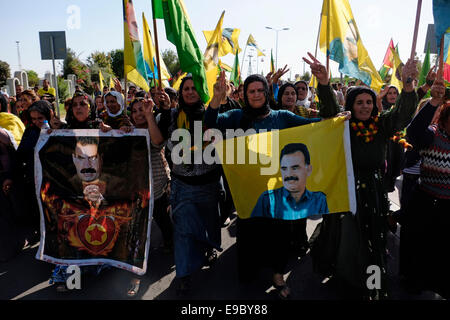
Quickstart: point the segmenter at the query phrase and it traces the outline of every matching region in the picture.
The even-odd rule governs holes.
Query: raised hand
[[[431,93],[430,93],[432,98],[430,102],[432,105],[437,106],[441,105],[444,101],[445,91],[446,91],[445,84],[443,77],[438,77],[434,82],[432,86],[431,87]]]
[[[170,98],[166,92],[158,87],[156,89],[156,98],[159,102],[160,107],[161,107],[164,109],[170,109]]]
[[[279,82],[278,81],[283,75],[287,73],[290,69],[287,69],[287,65],[285,65],[283,69],[279,69],[273,74],[272,79],[272,84],[275,83],[275,84]]]
[[[214,93],[213,92],[213,97],[210,103],[210,106],[214,109],[218,108],[223,100],[226,99],[227,91],[227,84],[225,75],[225,71],[221,71],[221,72],[215,84],[213,89]]]
[[[329,76],[325,66],[320,63],[320,61],[315,58],[312,54],[308,52],[308,55],[312,61],[309,61],[307,58],[303,57],[303,60],[310,66],[312,74],[315,76],[321,85],[328,85],[329,81]]]
[[[409,58],[405,65],[403,66],[402,71],[401,77],[403,82],[404,89],[406,92],[410,92],[415,89],[414,88],[414,80],[417,79],[418,73],[417,64],[417,60],[416,60]]]
[[[437,76],[436,71],[436,66],[433,66],[429,71],[426,77],[426,84],[431,87],[433,84]]]
[[[122,86],[120,82],[117,78],[115,78],[113,79],[114,83],[114,86],[115,90],[119,92],[120,93],[122,93]]]
[[[153,109],[155,104],[153,100],[151,98],[147,98],[143,100],[143,107],[146,118],[153,117]]]

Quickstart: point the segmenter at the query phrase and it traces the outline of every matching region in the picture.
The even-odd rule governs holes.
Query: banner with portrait
[[[356,201],[348,124],[343,118],[339,117],[293,128],[248,134],[218,142],[216,148],[228,182],[239,218],[263,217],[287,220],[294,220],[336,212],[356,212]]]
[[[41,239],[36,258],[45,261],[56,264],[85,266],[107,264],[139,274],[146,273],[150,241],[151,220],[153,207],[149,137],[148,131],[144,129],[136,129],[127,135],[117,129],[104,133],[99,130],[56,130],[49,134],[42,130],[35,149],[35,174],[36,192],[41,214]]]

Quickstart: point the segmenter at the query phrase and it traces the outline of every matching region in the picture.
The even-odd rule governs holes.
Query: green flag
[[[419,78],[419,84],[417,85],[422,86],[426,81],[426,77],[430,69],[430,47],[429,43],[428,43],[426,56],[425,56],[421,71]]]
[[[186,9],[183,0],[153,0],[154,17],[159,17],[163,16],[165,25],[167,40],[175,45],[180,63],[180,67],[183,71],[191,74],[197,91],[202,101],[206,103],[209,99],[205,68],[203,61],[204,57],[199,47]],[[161,8],[158,4],[162,3]]]
[[[162,0],[152,0],[152,6],[153,18],[156,19],[164,19],[163,9]]]
[[[234,65],[233,64],[233,69],[230,76],[230,80],[237,86],[241,83],[241,75],[240,71],[238,55],[236,51]]]

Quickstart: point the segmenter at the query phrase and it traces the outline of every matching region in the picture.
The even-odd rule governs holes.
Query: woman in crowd
[[[104,103],[103,99],[103,95],[97,95],[94,100],[94,102],[96,106],[96,117],[103,120],[106,118],[107,112]]]
[[[419,292],[423,290],[431,290],[438,293],[447,300],[450,296],[450,277],[448,272],[450,265],[445,257],[448,251],[450,242],[449,232],[450,224],[449,214],[450,202],[450,173],[448,169],[450,165],[450,89],[445,87],[442,72],[436,79],[431,89],[431,99],[418,113],[407,129],[407,139],[421,155],[420,178],[406,209],[402,225],[402,233],[404,227],[407,238],[403,239],[403,232],[401,247],[402,252],[401,259],[402,272],[405,277],[407,288]],[[431,125],[433,117],[437,118],[436,124]]]
[[[122,94],[116,91],[109,91],[104,97],[106,109],[107,114],[104,120],[104,123],[115,129],[122,129],[125,131],[129,131],[132,125],[127,115]]]
[[[170,100],[165,92],[158,90],[160,104],[162,108],[159,126],[164,137],[167,141],[167,147],[172,153],[171,188],[170,201],[174,226],[174,252],[176,268],[176,276],[179,281],[178,294],[184,295],[189,292],[191,285],[191,275],[205,264],[211,264],[216,258],[216,250],[221,250],[221,232],[220,219],[218,207],[220,186],[219,181],[221,172],[219,164],[205,164],[203,157],[201,161],[192,159],[203,152],[195,152],[198,147],[194,145],[194,125],[199,125],[199,129],[205,130],[204,121],[205,107],[198,94],[192,77],[188,76],[182,79],[179,91],[179,109],[170,108]],[[191,146],[189,154],[174,154],[175,146],[179,150],[178,142],[171,140],[173,132],[178,129],[185,129],[190,135]]]
[[[297,100],[296,104],[299,106],[304,106],[305,108],[309,108],[311,103],[309,100],[310,93],[309,91],[309,87],[307,82],[303,80],[300,80],[294,83],[297,93]]]
[[[320,228],[320,233],[313,246],[313,259],[315,267],[327,271],[332,270],[334,275],[360,297],[379,299],[387,297],[386,271],[386,233],[387,195],[383,186],[383,172],[386,149],[390,137],[396,132],[403,129],[410,121],[417,104],[417,98],[413,84],[405,81],[403,90],[395,107],[388,111],[378,116],[378,109],[376,103],[376,94],[370,88],[361,86],[350,88],[347,93],[345,109],[352,112],[352,117],[350,121],[350,137],[352,158],[355,181],[357,206],[356,213],[334,214],[324,216]],[[372,265],[378,266],[381,273],[381,288],[377,287],[371,290],[367,288],[367,268]],[[417,74],[416,62],[409,59],[403,69],[402,79],[415,78]],[[312,73],[319,79],[324,78],[327,73],[326,68],[319,64],[318,68],[308,61],[304,59],[311,67]],[[331,260],[324,264],[324,259],[331,254]],[[321,89],[319,85],[319,94]]]
[[[33,103],[27,110],[29,126],[25,130],[20,144],[17,150],[17,166],[16,171],[20,177],[20,183],[22,183],[23,189],[23,195],[26,197],[30,197],[30,201],[26,201],[27,222],[32,228],[37,235],[40,228],[40,214],[35,189],[34,153],[34,149],[38,140],[42,126],[45,120],[50,122],[53,113],[50,105],[47,101],[41,100]]]
[[[169,168],[164,158],[164,139],[157,125],[153,112],[154,103],[151,99],[135,98],[130,105],[131,109],[131,122],[138,128],[148,128],[151,139],[151,148],[150,146],[154,201],[153,212],[153,216],[161,230],[163,238],[165,252],[171,252],[173,248],[173,228],[168,211],[169,204],[168,199]],[[130,298],[137,295],[140,283],[140,278],[132,278],[127,294]]]
[[[244,94],[245,108],[233,110],[220,114],[218,112],[221,100],[226,93],[225,76],[223,71],[221,76],[214,88],[214,95],[209,107],[206,112],[205,119],[206,126],[210,128],[217,128],[223,132],[227,129],[241,129],[245,130],[252,128],[258,132],[262,129],[272,130],[277,129],[283,129],[298,126],[320,121],[320,118],[308,119],[296,115],[286,110],[271,110],[269,105],[271,97],[267,79],[260,75],[251,75],[244,82]],[[278,219],[256,218],[244,219],[238,218],[236,240],[238,252],[238,268],[240,281],[249,281],[258,269],[257,262],[267,255],[273,271],[272,281],[277,290],[280,297],[284,299],[290,297],[290,290],[283,277],[288,260],[289,232],[290,223]],[[330,89],[323,91],[322,99],[335,99]],[[322,116],[326,117],[338,111],[325,108],[321,112]],[[334,107],[333,103],[327,103],[323,105]],[[328,77],[323,83],[328,85]]]
[[[306,118],[317,118],[319,113],[318,111],[313,109],[302,106],[297,104],[298,97],[297,93],[297,89],[294,84],[289,83],[285,83],[285,84],[281,86],[278,92],[278,97],[277,110],[288,110],[299,116]],[[304,82],[300,82],[298,86],[303,87]]]
[[[29,124],[29,120],[28,113],[27,109],[36,101],[40,100],[39,96],[32,90],[26,90],[21,93],[20,100],[21,112],[19,113],[19,117],[25,125],[26,126],[30,125]]]

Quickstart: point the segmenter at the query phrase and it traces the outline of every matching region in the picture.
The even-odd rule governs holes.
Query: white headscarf
[[[311,96],[311,92],[308,85],[306,84],[307,93],[305,99],[301,100],[297,100],[296,105],[297,106],[303,106],[307,108],[311,107],[310,106],[310,102],[309,99]],[[301,82],[304,83],[304,81],[299,81],[295,83]]]
[[[120,106],[120,110],[117,113],[113,114],[111,113],[106,104],[106,101],[105,104],[106,110],[108,114],[110,117],[114,117],[118,116],[123,113],[124,107],[124,100],[122,94],[116,91],[109,91],[105,96],[105,102],[107,96],[110,95],[114,96],[116,98],[117,102]]]

